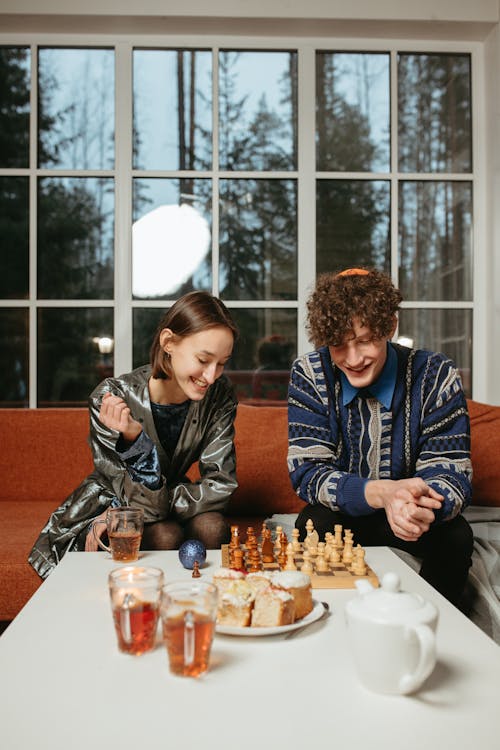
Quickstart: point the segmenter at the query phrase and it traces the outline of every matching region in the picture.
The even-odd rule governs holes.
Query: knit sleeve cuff
[[[337,491],[337,504],[339,509],[346,514],[353,516],[359,516],[371,514],[376,511],[367,502],[365,498],[365,486],[369,480],[352,475],[347,475],[339,481]]]

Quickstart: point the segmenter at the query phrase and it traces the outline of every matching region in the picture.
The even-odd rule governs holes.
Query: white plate
[[[264,636],[282,634],[303,627],[316,621],[323,615],[325,608],[322,603],[313,599],[313,609],[309,614],[292,624],[272,627],[238,627],[216,624],[216,633],[226,635],[249,636]]]

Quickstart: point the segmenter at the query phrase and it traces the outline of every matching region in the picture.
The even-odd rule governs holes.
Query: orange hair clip
[[[353,276],[358,275],[362,276],[370,274],[369,273],[369,271],[365,269],[359,268],[351,268],[342,271],[337,274],[337,276],[341,277],[342,276]]]

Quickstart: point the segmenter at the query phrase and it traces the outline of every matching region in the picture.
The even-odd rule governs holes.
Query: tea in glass
[[[129,566],[112,571],[109,576],[109,586],[112,612],[119,649],[124,653],[139,655],[151,650],[155,647],[159,616],[161,590],[164,579],[163,573],[159,568],[145,567],[133,567]]]
[[[196,677],[208,671],[211,648],[215,630],[217,599],[217,590],[214,584],[193,581],[168,584],[163,587],[161,602],[161,614],[164,640],[168,654],[170,670],[174,675]]]
[[[99,546],[110,553],[113,559],[118,562],[132,562],[138,559],[144,524],[144,509],[124,506],[108,509],[105,520],[96,520],[92,525],[94,536]],[[104,544],[96,532],[97,524],[106,524],[109,543],[109,547]]]

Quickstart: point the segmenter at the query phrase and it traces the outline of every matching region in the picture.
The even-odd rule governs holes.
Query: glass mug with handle
[[[127,654],[139,655],[151,650],[155,647],[158,627],[161,591],[164,581],[164,575],[161,569],[153,567],[142,567],[126,566],[111,571],[108,577],[108,582],[111,606],[119,650]]]
[[[174,675],[197,677],[208,670],[211,648],[215,630],[217,607],[217,589],[215,584],[197,581],[173,582],[164,586],[162,590],[160,612],[163,629],[163,636],[168,655],[170,670]]]
[[[144,527],[144,511],[140,508],[133,508],[125,506],[110,508],[107,512],[105,520],[95,520],[92,525],[94,536],[100,548],[110,553],[114,561],[121,562],[132,562],[137,560]],[[109,546],[104,545],[95,529],[98,524],[106,524]]]

